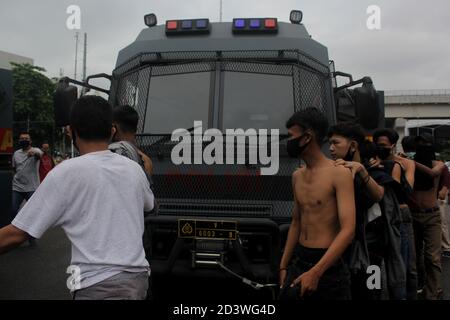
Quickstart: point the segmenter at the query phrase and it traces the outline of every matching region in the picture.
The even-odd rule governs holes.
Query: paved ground
[[[70,261],[70,245],[62,230],[57,228],[47,232],[39,242],[37,247],[30,248],[27,243],[21,247],[4,255],[0,255],[0,299],[70,299],[71,297],[66,286],[66,280],[69,275],[65,273],[67,267]],[[443,259],[443,274],[444,300],[450,300],[450,259]],[[450,208],[447,208],[447,219],[450,226]],[[171,284],[169,292],[176,292]],[[218,284],[216,288],[221,288],[222,284]],[[251,298],[251,292],[249,297],[248,292],[244,295]]]

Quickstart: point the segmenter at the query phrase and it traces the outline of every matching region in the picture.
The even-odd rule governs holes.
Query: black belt
[[[435,206],[435,207],[427,209],[416,209],[418,208],[411,209],[412,212],[417,213],[432,213],[440,210],[438,206]]]

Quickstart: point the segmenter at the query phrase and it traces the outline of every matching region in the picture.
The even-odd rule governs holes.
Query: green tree
[[[41,67],[32,65],[27,63],[23,64],[11,63],[13,74],[13,109],[15,126],[14,131],[16,139],[19,131],[30,131],[35,145],[39,144],[46,140],[54,142],[55,138],[54,125],[53,100],[53,94],[55,87],[54,82],[44,75],[45,69]]]

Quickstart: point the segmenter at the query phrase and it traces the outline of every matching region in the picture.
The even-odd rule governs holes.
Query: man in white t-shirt
[[[32,147],[32,142],[30,134],[27,132],[22,132],[19,136],[19,143],[20,149],[16,150],[12,158],[12,167],[14,171],[14,175],[12,183],[12,220],[16,216],[22,203],[29,200],[39,185],[39,171],[38,171],[40,159],[44,153],[38,148]],[[36,245],[33,237],[29,236],[29,242],[31,246]]]
[[[108,143],[114,132],[112,125],[112,109],[106,100],[97,96],[86,96],[79,99],[72,108],[70,119],[70,130],[74,144],[82,156],[65,161],[52,170],[10,225],[0,229],[0,253],[17,246],[27,239],[27,234],[39,239],[45,231],[53,226],[61,226],[72,244],[72,262],[68,269],[72,274],[67,283],[75,299],[144,299],[147,293],[150,268],[145,256],[142,240],[144,229],[144,219],[143,212],[153,209],[153,196],[146,177],[140,166],[133,161],[108,151]]]

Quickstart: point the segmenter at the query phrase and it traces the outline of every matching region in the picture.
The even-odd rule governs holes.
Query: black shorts
[[[300,298],[300,286],[298,285],[291,288],[290,286],[293,281],[302,274],[315,266],[328,249],[323,249],[307,248],[298,244],[295,250],[287,271],[287,276],[283,288],[281,288],[279,298],[281,300],[351,300],[350,279],[350,274],[348,268],[342,259],[326,270],[320,279],[318,285],[317,290],[311,294]]]

